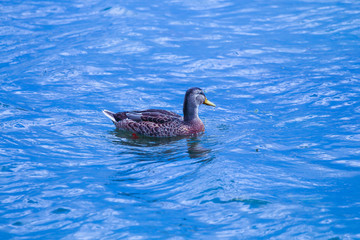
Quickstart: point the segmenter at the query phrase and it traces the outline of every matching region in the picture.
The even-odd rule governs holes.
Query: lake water
[[[360,2],[356,0],[237,1],[233,0],[103,1],[98,0],[80,1],[5,1],[0,4],[0,239],[296,239],[360,239]],[[217,104],[216,108],[200,106],[200,116],[206,126],[206,133],[196,137],[177,139],[134,138],[116,130],[110,120],[102,114],[102,110],[118,111],[160,108],[181,114],[184,94],[189,87],[202,87],[209,100]]]

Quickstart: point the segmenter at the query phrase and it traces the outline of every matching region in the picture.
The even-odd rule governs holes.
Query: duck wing
[[[146,109],[148,110],[140,111],[135,111],[133,112],[138,112],[145,113],[143,112],[150,113],[158,113],[162,114],[176,117],[181,118],[181,116],[173,112],[165,110],[157,109]]]
[[[151,109],[150,109],[142,111],[138,111],[122,112],[114,114],[114,118],[118,121],[125,120],[123,119],[128,119],[132,120],[136,122],[147,122],[160,123],[158,124],[164,123],[175,120],[177,120],[181,119],[181,116],[175,113],[169,111],[163,110]]]

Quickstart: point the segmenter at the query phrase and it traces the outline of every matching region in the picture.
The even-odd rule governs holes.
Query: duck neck
[[[186,98],[184,101],[183,110],[184,121],[187,122],[189,122],[200,119],[199,118],[198,113],[198,106],[193,103],[189,102]]]

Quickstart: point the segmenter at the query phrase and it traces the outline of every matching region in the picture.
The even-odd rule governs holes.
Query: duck
[[[166,137],[187,136],[196,135],[205,131],[205,127],[198,114],[198,109],[201,104],[216,107],[216,105],[207,99],[202,89],[194,86],[186,91],[183,104],[183,117],[173,112],[159,109],[150,109],[139,111],[129,111],[114,113],[107,110],[103,110],[103,113],[113,122],[117,129],[131,132],[133,136],[137,136],[136,134],[152,137]]]

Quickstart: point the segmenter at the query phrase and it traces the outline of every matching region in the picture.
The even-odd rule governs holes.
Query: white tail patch
[[[106,116],[110,119],[115,123],[117,122],[114,117],[114,115],[113,117],[114,113],[107,110],[103,110],[103,112],[105,115]]]

